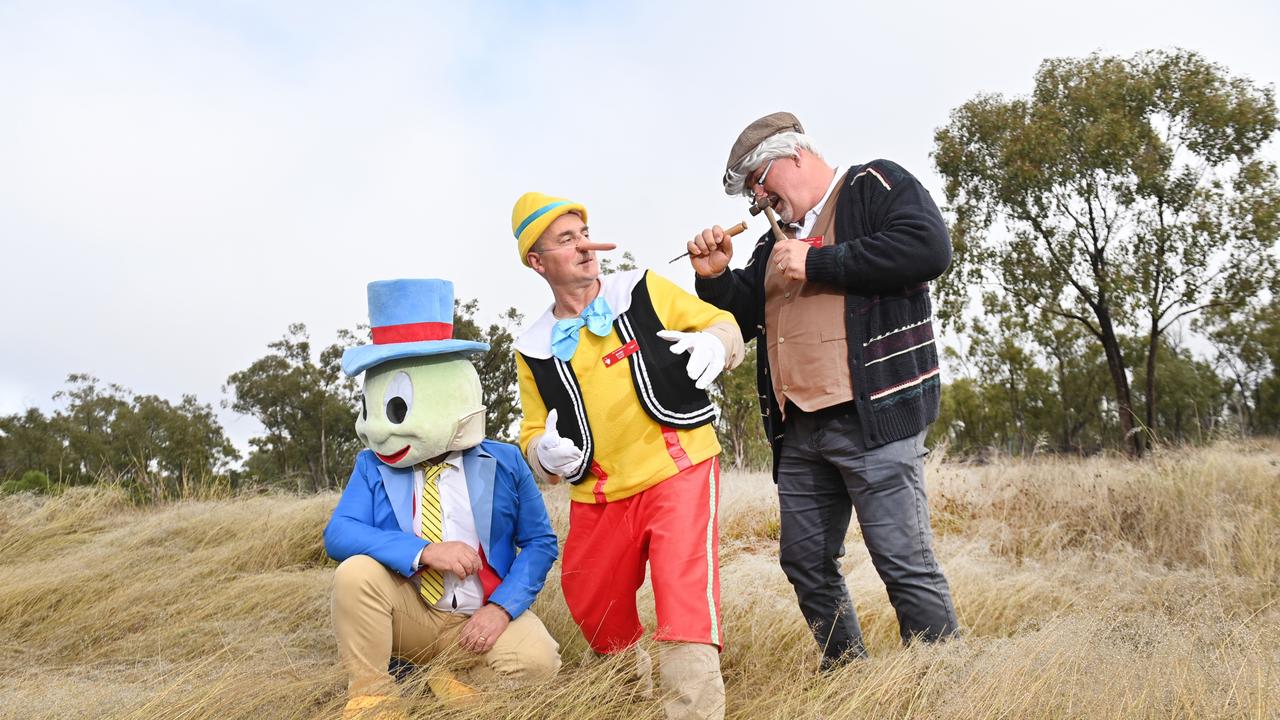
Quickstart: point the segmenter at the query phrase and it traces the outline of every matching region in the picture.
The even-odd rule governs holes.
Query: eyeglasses
[[[774,162],[772,158],[766,165],[763,173],[754,181],[753,185],[762,189],[763,191],[763,186]]]
[[[552,244],[552,247],[545,247],[539,250],[532,249],[529,251],[538,254],[560,250],[568,248],[576,248],[580,242],[591,242],[588,228],[584,227],[580,232],[572,233],[564,233],[552,240],[547,244]]]

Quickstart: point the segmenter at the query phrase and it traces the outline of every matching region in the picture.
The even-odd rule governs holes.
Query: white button
[[[791,294],[789,291],[788,292],[784,292],[784,298],[790,298]]]
[[[780,337],[779,338],[778,342],[781,343],[782,343],[786,340],[784,338]]]
[[[785,391],[789,390],[789,385],[785,384],[781,388]]]

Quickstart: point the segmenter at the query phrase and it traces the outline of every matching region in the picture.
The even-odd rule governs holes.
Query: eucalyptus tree
[[[1006,295],[1016,312],[1038,311],[1077,322],[1103,349],[1118,411],[1123,444],[1136,456],[1144,446],[1129,382],[1132,366],[1145,364],[1146,427],[1155,424],[1158,353],[1163,335],[1183,318],[1211,308],[1245,304],[1276,273],[1277,211],[1280,201],[1275,165],[1258,156],[1261,147],[1278,129],[1273,89],[1259,86],[1194,53],[1152,51],[1125,58],[1098,55],[1044,60],[1028,96],[979,95],[953,111],[949,123],[935,134],[934,160],[946,183],[946,197],[952,213],[955,253],[951,271],[939,285],[941,309],[954,318],[977,286]],[[1125,334],[1145,337],[1143,357],[1135,364],[1124,353]]]

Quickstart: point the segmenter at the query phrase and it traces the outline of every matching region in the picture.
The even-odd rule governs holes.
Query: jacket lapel
[[[496,459],[478,445],[464,452],[463,466],[476,529],[482,547],[486,555],[491,557],[490,546],[490,537],[493,509],[493,496],[496,468]]]
[[[413,525],[413,493],[414,489],[413,476],[414,468],[395,468],[379,462],[378,467],[386,493],[399,526],[403,532],[414,534]]]

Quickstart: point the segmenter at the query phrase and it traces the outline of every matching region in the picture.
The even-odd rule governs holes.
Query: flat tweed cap
[[[740,134],[735,141],[730,152],[726,166],[726,174],[740,162],[765,139],[778,133],[792,131],[800,133],[804,132],[802,125],[796,117],[788,112],[776,112],[760,118],[748,125]]]

